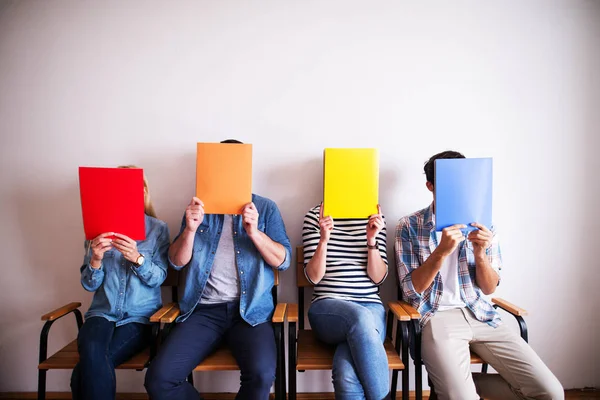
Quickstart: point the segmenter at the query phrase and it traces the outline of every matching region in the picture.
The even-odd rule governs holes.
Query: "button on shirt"
[[[142,241],[137,241],[138,252],[145,257],[144,263],[139,267],[125,259],[121,253],[114,247],[105,253],[100,268],[95,270],[89,263],[92,254],[86,241],[86,253],[81,271],[81,283],[85,290],[95,293],[90,307],[85,316],[86,318],[99,316],[116,323],[117,326],[132,322],[148,324],[150,316],[162,306],[160,286],[165,281],[168,265],[169,232],[167,225],[162,221],[146,215],[145,219],[146,239]]]

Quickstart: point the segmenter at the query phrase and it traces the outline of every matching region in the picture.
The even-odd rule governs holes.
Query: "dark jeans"
[[[78,334],[78,348],[80,360],[73,370],[71,381],[71,388],[74,400],[99,400],[114,399],[116,395],[116,388],[115,367],[124,362],[142,350],[151,343],[151,326],[138,323],[131,323],[116,327],[116,324],[101,317],[93,317],[86,320]]]
[[[267,400],[275,378],[276,366],[276,348],[274,332],[270,321],[258,325],[253,327],[244,321],[239,314],[239,302],[218,304],[199,304],[187,320],[176,325],[168,337],[148,369],[145,380],[145,386],[151,399],[155,400],[178,399],[176,400],[200,399],[199,393],[195,389],[186,379],[196,366],[209,355],[223,342],[229,347],[241,370],[241,384],[236,399]]]

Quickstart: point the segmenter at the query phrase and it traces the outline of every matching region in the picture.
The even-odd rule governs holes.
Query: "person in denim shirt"
[[[79,362],[73,370],[71,381],[73,399],[98,400],[114,399],[116,394],[115,367],[127,360],[150,344],[151,336],[149,317],[161,307],[161,297],[160,286],[166,277],[168,262],[169,232],[166,224],[157,219],[149,196],[147,182],[144,177],[146,240],[136,242],[124,235],[114,232],[107,232],[86,243],[86,252],[81,270],[81,283],[85,290],[95,293],[90,307],[85,316],[85,322],[79,332],[78,339]]]
[[[280,212],[274,202],[266,198],[253,194],[252,201],[244,206],[241,215],[205,215],[202,201],[194,196],[186,210],[180,232],[169,250],[170,265],[181,272],[183,292],[179,304],[181,313],[176,326],[161,347],[146,375],[145,386],[151,399],[199,399],[199,394],[186,379],[193,369],[223,342],[230,348],[241,370],[241,383],[237,399],[268,399],[270,390],[275,378],[276,364],[276,345],[271,319],[274,309],[271,291],[274,284],[274,268],[285,271],[291,264],[291,247]]]

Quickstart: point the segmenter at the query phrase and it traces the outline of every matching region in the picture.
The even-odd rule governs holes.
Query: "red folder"
[[[145,240],[144,186],[142,169],[79,167],[80,192],[85,235],[87,240],[91,240],[103,233],[110,232],[120,233],[129,237],[134,240]]]

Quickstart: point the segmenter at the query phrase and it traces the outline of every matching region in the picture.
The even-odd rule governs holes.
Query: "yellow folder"
[[[252,144],[212,143],[197,143],[196,196],[203,201],[205,214],[240,214],[244,205],[252,201]]]
[[[377,213],[379,189],[379,154],[378,149],[370,148],[325,148],[324,153],[324,215],[342,219],[355,218],[367,218],[371,215]]]

